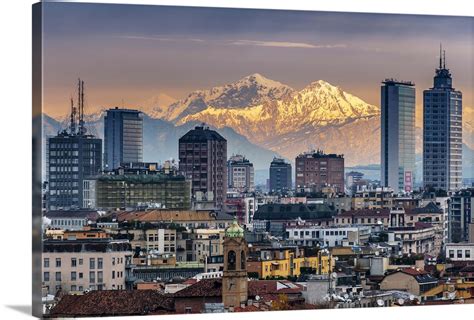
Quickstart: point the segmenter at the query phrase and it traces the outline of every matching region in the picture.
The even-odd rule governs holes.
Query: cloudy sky
[[[56,117],[68,113],[70,95],[74,95],[77,78],[81,77],[86,83],[88,113],[106,107],[121,106],[137,108],[152,97],[164,94],[178,99],[184,97],[191,91],[228,83],[257,72],[298,89],[316,80],[323,79],[375,105],[379,105],[380,83],[384,78],[391,77],[415,82],[417,90],[417,104],[420,105],[423,90],[432,86],[432,78],[438,62],[440,41],[446,50],[446,62],[453,75],[455,87],[463,92],[465,107],[474,107],[474,18],[455,17],[414,16],[258,10],[191,8],[97,4],[57,3],[45,3],[43,49],[44,67],[44,94],[45,112]]]

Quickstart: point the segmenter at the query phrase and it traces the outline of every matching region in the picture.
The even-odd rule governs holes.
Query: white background
[[[30,318],[31,286],[31,91],[31,5],[36,1],[24,0],[2,0],[0,14],[1,31],[0,46],[1,65],[0,74],[0,189],[0,319],[17,319]],[[297,0],[287,1],[253,0],[232,0],[122,1],[87,1],[94,2],[158,4],[179,5],[235,7],[337,11],[459,15],[474,16],[474,3],[468,0],[393,0],[389,1],[377,0],[341,0],[309,1]],[[460,315],[464,318],[471,319],[474,305],[456,306],[413,307],[393,308],[303,311],[261,313],[201,315],[189,316],[188,319],[243,319],[286,319],[290,317],[345,319],[405,319],[451,318]],[[177,319],[181,316],[157,316],[164,319]]]

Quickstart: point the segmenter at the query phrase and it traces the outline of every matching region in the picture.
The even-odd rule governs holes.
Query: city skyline
[[[390,77],[414,81],[417,88],[417,124],[421,123],[422,89],[431,87],[431,71],[437,60],[439,43],[443,43],[448,55],[447,65],[455,78],[454,87],[463,92],[465,108],[471,111],[473,107],[473,78],[463,70],[473,70],[472,54],[474,46],[469,31],[472,27],[472,19],[459,17],[412,16],[315,12],[260,10],[231,10],[219,9],[221,18],[212,20],[207,17],[214,11],[206,8],[191,8],[128,6],[81,5],[75,10],[68,10],[60,3],[45,10],[44,40],[45,60],[44,87],[44,112],[55,117],[66,115],[69,96],[73,94],[70,81],[80,76],[86,79],[89,85],[85,111],[91,113],[103,108],[121,106],[140,109],[154,97],[160,96],[164,102],[183,98],[192,91],[230,83],[250,74],[259,73],[299,90],[311,82],[323,79],[358,96],[368,103],[380,106],[378,86],[383,79]],[[186,18],[190,15],[196,16],[191,22]],[[79,23],[87,17],[88,25]]]

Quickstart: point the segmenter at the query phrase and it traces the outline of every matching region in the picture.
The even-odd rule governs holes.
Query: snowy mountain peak
[[[276,81],[266,78],[260,74],[256,73],[247,76],[235,82],[221,86],[217,86],[207,90],[198,90],[191,93],[185,98],[174,103],[165,109],[161,108],[161,112],[156,112],[155,115],[161,115],[161,118],[175,122],[187,116],[201,112],[209,107],[229,109],[238,109],[245,108],[288,98],[294,93],[294,90],[288,86]]]

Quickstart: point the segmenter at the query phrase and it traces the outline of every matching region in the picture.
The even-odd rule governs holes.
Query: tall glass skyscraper
[[[452,86],[452,79],[450,71],[446,68],[445,57],[441,57],[441,49],[440,52],[439,66],[436,70],[433,88],[424,91],[423,162],[423,183],[425,188],[441,189],[447,191],[460,189],[462,185],[462,93],[455,90]]]
[[[402,81],[398,81],[391,79],[386,79],[381,87],[381,179],[383,187],[391,187],[397,192],[401,191],[408,192],[412,192],[415,176],[415,88],[413,82]]]
[[[118,168],[121,163],[130,163],[143,162],[143,120],[142,113],[137,110],[115,108],[107,110],[104,120],[104,154],[105,170],[109,171]]]

